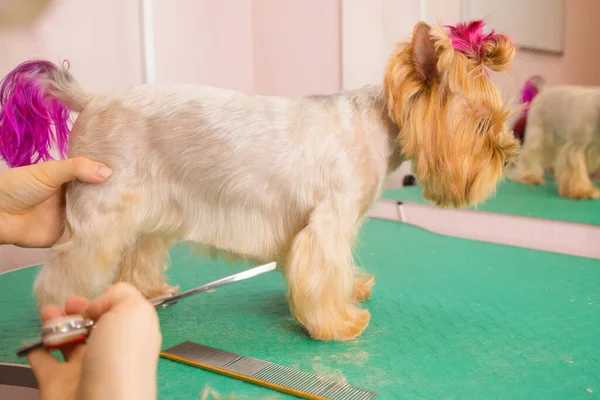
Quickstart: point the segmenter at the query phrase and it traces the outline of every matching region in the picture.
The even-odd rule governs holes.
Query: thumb
[[[89,305],[85,312],[86,315],[92,319],[97,320],[104,314],[120,304],[127,300],[133,300],[142,304],[146,304],[150,307],[150,304],[134,286],[123,282],[119,282],[107,289],[104,294],[99,297]]]
[[[58,161],[51,161],[30,166],[32,175],[49,187],[58,188],[69,181],[78,180],[89,183],[99,183],[104,181],[112,174],[112,170],[105,165],[88,159],[83,157],[77,157],[75,158]]]

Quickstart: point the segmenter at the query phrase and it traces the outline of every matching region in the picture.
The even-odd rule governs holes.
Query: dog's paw
[[[162,285],[157,287],[142,289],[141,292],[146,299],[150,299],[161,296],[172,296],[176,294],[179,290],[179,286],[172,286],[165,283]]]
[[[531,174],[526,174],[524,175],[512,175],[511,174],[510,179],[516,182],[528,185],[542,185],[546,183],[545,178],[544,180],[543,176]]]
[[[596,199],[600,198],[600,190],[594,186],[590,187],[584,187],[559,188],[559,194],[563,197],[570,199],[577,200],[581,200]]]
[[[355,278],[353,290],[353,298],[357,301],[361,302],[367,300],[371,296],[372,289],[375,284],[375,276],[369,275],[365,277]]]
[[[323,326],[317,326],[307,327],[309,333],[312,339],[322,341],[346,341],[354,339],[364,331],[370,322],[370,315],[369,311],[350,305],[346,313],[346,318],[342,318],[334,316],[324,320]]]

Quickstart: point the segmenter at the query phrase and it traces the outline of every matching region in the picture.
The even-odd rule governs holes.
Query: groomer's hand
[[[79,385],[82,368],[82,362],[86,348],[85,344],[76,344],[65,347],[61,352],[65,360],[64,364],[60,362],[55,358],[45,349],[37,349],[30,352],[27,357],[39,384],[40,400],[75,399]],[[62,317],[66,314],[70,315],[83,313],[88,304],[88,300],[78,297],[72,297],[67,300],[64,313],[58,306],[47,306],[42,309],[42,324]]]
[[[118,283],[90,305],[86,310],[86,316],[97,321],[95,327],[88,341],[78,395],[78,399],[145,399],[156,399],[156,377],[159,354],[162,340],[157,313],[154,308],[139,291],[129,284]]]
[[[68,399],[108,399],[112,400],[129,399],[156,399],[156,373],[161,341],[157,314],[152,306],[132,285],[120,283],[108,289],[101,297],[91,303],[81,297],[72,297],[66,302],[65,310],[67,314],[80,314],[96,320],[96,324],[86,344],[75,344],[63,350],[65,362],[60,364],[47,350],[39,349],[31,352],[27,357],[40,385],[41,400]],[[63,312],[56,306],[46,306],[42,312],[43,321],[48,321],[64,316]]]
[[[59,161],[50,161],[32,165],[5,170],[0,172],[0,244],[13,244],[24,247],[49,247],[57,241],[62,230],[64,210],[64,186],[68,181],[78,180],[89,183],[99,183],[105,181],[113,172],[103,164],[80,157]]]

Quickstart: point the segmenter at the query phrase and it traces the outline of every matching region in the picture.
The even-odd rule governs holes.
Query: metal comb
[[[368,400],[376,398],[378,393],[372,390],[359,387],[343,382],[266,361],[244,356],[192,342],[186,341],[160,353],[161,357],[190,365],[272,389],[306,399],[313,400]]]

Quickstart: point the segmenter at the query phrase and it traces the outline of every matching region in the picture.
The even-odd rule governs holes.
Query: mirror
[[[380,79],[388,55],[398,41],[410,33],[410,27],[419,19],[435,25],[438,21],[448,24],[484,18],[487,29],[505,33],[517,44],[517,50],[511,74],[491,74],[503,97],[518,111],[508,120],[508,126],[522,143],[521,156],[516,166],[510,168],[495,195],[476,208],[480,211],[600,226],[600,177],[595,170],[600,164],[600,91],[593,88],[600,85],[600,55],[592,50],[594,37],[600,35],[600,28],[591,16],[600,13],[600,3],[595,1],[529,0],[487,0],[419,1],[419,7],[409,5],[416,2],[394,0],[365,1],[345,0],[342,5],[343,86],[349,90]],[[419,179],[413,175],[410,162],[406,162],[388,181],[384,197],[390,200],[428,204],[422,197]],[[356,40],[362,36],[369,40]],[[517,107],[525,107],[519,113]]]

